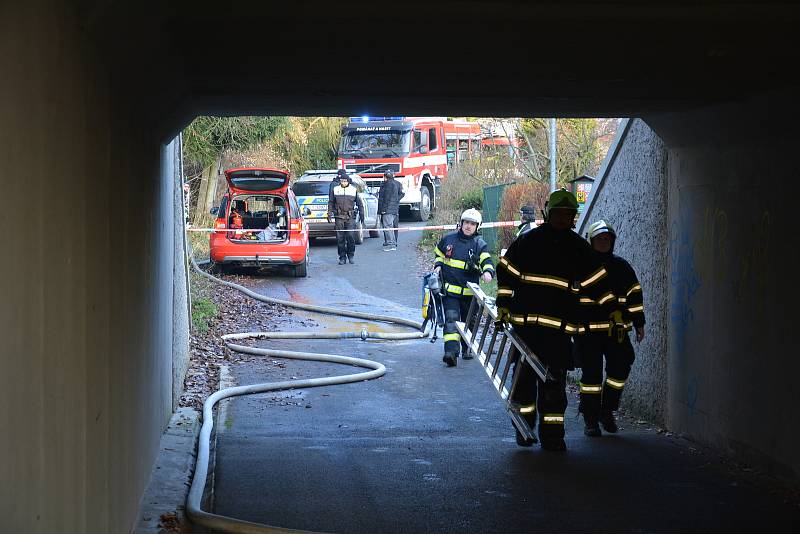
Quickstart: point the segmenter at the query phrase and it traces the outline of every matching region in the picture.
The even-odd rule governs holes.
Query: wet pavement
[[[567,415],[567,454],[517,447],[510,421],[477,360],[459,361],[457,368],[447,368],[441,361],[442,344],[421,340],[394,342],[372,341],[258,341],[259,346],[355,356],[380,361],[387,366],[386,376],[369,382],[251,396],[229,401],[218,428],[214,512],[276,526],[325,532],[370,533],[557,531],[634,532],[740,532],[765,528],[798,531],[800,512],[795,502],[784,502],[786,495],[762,480],[730,467],[701,447],[643,424],[624,420],[622,433],[591,439],[583,436],[573,391]],[[249,285],[265,295],[418,319],[420,285],[415,244],[420,232],[401,233],[398,252],[382,252],[382,238],[369,239],[357,248],[355,265],[337,265],[335,241],[322,239],[312,247],[308,278],[254,277]],[[253,359],[230,368],[238,385],[343,374],[353,371],[342,365],[288,361],[279,366]],[[322,329],[359,330],[366,325],[355,321],[295,311],[299,317],[312,317]],[[376,323],[370,329],[401,330]]]

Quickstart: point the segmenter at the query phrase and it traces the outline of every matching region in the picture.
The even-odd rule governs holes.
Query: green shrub
[[[461,211],[472,208],[474,209],[481,210],[483,203],[483,188],[475,188],[467,191],[456,201],[454,207]]]

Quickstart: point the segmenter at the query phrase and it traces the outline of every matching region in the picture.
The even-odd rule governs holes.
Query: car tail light
[[[290,222],[290,233],[299,233],[302,229],[302,223],[300,219],[292,219]]]
[[[217,219],[214,226],[216,230],[217,229],[221,230],[226,228],[226,225],[224,219]],[[218,234],[223,234],[226,232],[215,232]]]

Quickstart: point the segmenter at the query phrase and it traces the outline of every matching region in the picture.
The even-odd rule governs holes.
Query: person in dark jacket
[[[337,244],[340,266],[348,261],[354,264],[356,219],[360,220],[363,226],[365,213],[364,206],[356,187],[350,184],[350,177],[346,170],[340,169],[338,173],[339,183],[330,192],[328,207],[328,221],[331,222],[331,218],[335,218],[335,227],[337,238]]]
[[[474,209],[467,209],[461,216],[458,230],[442,237],[434,250],[435,254],[434,272],[440,273],[443,280],[445,323],[443,330],[444,350],[443,360],[449,367],[456,366],[460,346],[465,359],[472,358],[456,329],[456,321],[465,321],[473,293],[467,286],[468,282],[491,281],[494,270],[487,244],[478,233],[482,218],[480,212]]]
[[[586,321],[579,304],[582,298],[598,299],[606,290],[606,270],[589,244],[572,230],[578,205],[574,194],[563,189],[552,192],[545,207],[545,222],[515,239],[499,262],[497,299],[498,323],[509,323],[548,369],[553,378],[543,382],[529,365],[515,365],[516,385],[511,401],[532,429],[536,428],[538,412],[538,437],[543,449],[553,451],[566,451],[564,436],[564,414],[567,406],[566,387],[566,371],[573,367],[571,336],[580,334],[586,330]],[[531,446],[536,438],[526,439],[515,427],[517,442],[520,446]]]
[[[535,211],[532,205],[525,205],[520,208],[520,216],[521,220],[516,232],[515,237],[517,237],[529,231],[535,227]]]
[[[384,229],[384,251],[391,251],[397,250],[397,237],[398,231],[391,228],[398,228],[399,212],[399,203],[405,193],[401,183],[395,179],[393,171],[387,171],[384,175],[385,179],[379,190],[378,199],[378,212],[381,217],[381,223]]]
[[[580,382],[580,411],[583,415],[585,426],[584,433],[589,437],[601,436],[600,423],[606,432],[615,433],[619,430],[613,413],[618,409],[621,395],[635,358],[635,354],[629,338],[629,332],[635,328],[637,344],[645,337],[645,321],[642,289],[634,270],[626,260],[613,254],[616,233],[611,225],[601,220],[590,225],[586,237],[601,257],[610,281],[611,289],[597,301],[584,303],[590,316],[589,331],[578,339],[577,344],[582,370]],[[605,355],[605,377],[603,382],[603,362]]]

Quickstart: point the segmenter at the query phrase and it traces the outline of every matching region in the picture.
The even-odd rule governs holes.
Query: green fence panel
[[[483,187],[483,206],[482,213],[483,221],[488,222],[495,222],[499,220],[499,213],[501,206],[504,190],[508,186],[516,182]],[[489,250],[493,252],[497,251],[498,237],[498,228],[483,228],[481,233],[488,246]]]

